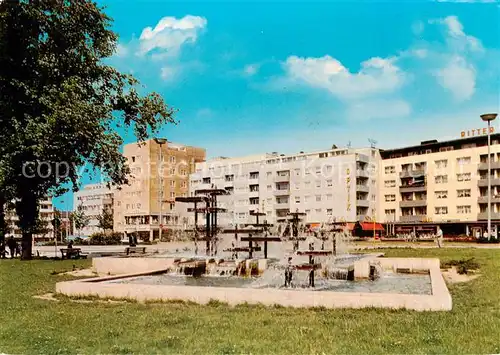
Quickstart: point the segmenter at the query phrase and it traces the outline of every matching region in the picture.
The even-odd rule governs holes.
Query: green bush
[[[121,244],[122,234],[117,232],[114,232],[110,234],[107,234],[102,232],[98,232],[91,235],[90,236],[90,245],[114,245]]]
[[[442,262],[440,267],[446,269],[455,266],[458,274],[466,274],[470,271],[479,269],[480,265],[476,262],[474,258],[468,258],[470,259],[455,260],[451,260],[446,262]]]

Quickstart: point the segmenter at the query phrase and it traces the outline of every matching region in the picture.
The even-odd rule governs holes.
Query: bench
[[[129,255],[133,253],[140,253],[145,254],[146,252],[146,247],[128,247],[124,249],[127,255]]]
[[[61,248],[60,250],[62,257],[62,259],[70,259],[72,258],[77,259],[82,258],[86,258],[87,255],[82,254],[80,248]]]

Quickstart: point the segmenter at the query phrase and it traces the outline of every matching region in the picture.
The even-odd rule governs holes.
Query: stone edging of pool
[[[431,280],[432,295],[395,294],[383,293],[363,293],[320,291],[301,291],[278,289],[262,289],[232,288],[167,285],[147,285],[108,283],[106,281],[156,274],[166,272],[165,268],[118,275],[62,282],[56,283],[56,292],[64,295],[76,297],[87,296],[94,296],[105,298],[132,299],[140,302],[151,301],[184,300],[202,304],[206,304],[213,300],[226,303],[232,306],[245,303],[254,304],[261,304],[269,306],[277,305],[302,308],[314,307],[337,308],[373,308],[404,309],[420,311],[447,311],[452,309],[452,299],[441,273],[439,259],[415,258],[377,258],[384,269],[406,269],[412,272],[429,272]],[[363,260],[355,262],[355,272],[365,268],[370,260]]]

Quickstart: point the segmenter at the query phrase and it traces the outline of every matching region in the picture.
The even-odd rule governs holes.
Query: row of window
[[[458,182],[469,181],[471,181],[471,173],[459,173],[455,175]],[[435,178],[435,183],[437,184],[441,184],[448,183],[448,175],[436,175]],[[396,187],[396,180],[385,180],[384,183],[384,187],[388,188],[395,187]]]
[[[458,157],[456,160],[458,165],[463,165],[470,164],[471,162],[471,158],[470,156],[466,156],[464,157]],[[438,160],[434,161],[436,169],[437,168],[446,168],[448,165],[448,159],[440,159],[442,160]],[[385,174],[392,174],[396,172],[395,166],[386,166],[384,172],[385,170]],[[425,166],[425,162],[422,162],[418,164],[424,164]]]
[[[470,205],[458,205],[457,207],[456,205],[457,214],[470,214],[472,210]],[[446,206],[437,206],[439,207],[435,207],[435,214],[438,215],[448,214],[448,207]],[[388,216],[394,216],[397,210],[393,209],[385,209],[385,214]]]
[[[458,189],[457,191],[456,189],[457,195],[457,197],[460,198],[471,197],[471,189]],[[440,191],[435,191],[435,198],[438,199],[444,199],[448,198],[448,192],[447,190],[444,190]],[[396,195],[394,194],[388,194],[384,196],[386,202],[392,202],[396,200]]]
[[[313,195],[315,196],[307,195],[303,196],[303,200],[300,196],[295,196],[293,200],[296,204],[300,204],[302,200],[305,204],[306,203],[314,201],[316,202],[327,201],[333,201],[333,194],[327,194],[323,196],[321,195]],[[235,201],[236,206],[244,206],[249,204],[252,205],[259,204],[259,198],[252,198],[248,199],[240,199]],[[288,203],[290,199],[286,198],[278,198],[274,201],[277,203]],[[265,201],[269,204],[273,203],[273,198],[269,198]]]

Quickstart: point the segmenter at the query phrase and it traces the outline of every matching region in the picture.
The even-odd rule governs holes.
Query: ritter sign
[[[481,128],[477,129],[474,129],[465,131],[461,131],[461,138],[465,138],[474,137],[480,136],[487,135],[488,131],[488,129],[486,128]],[[494,127],[490,127],[490,134],[493,134],[495,131]]]

